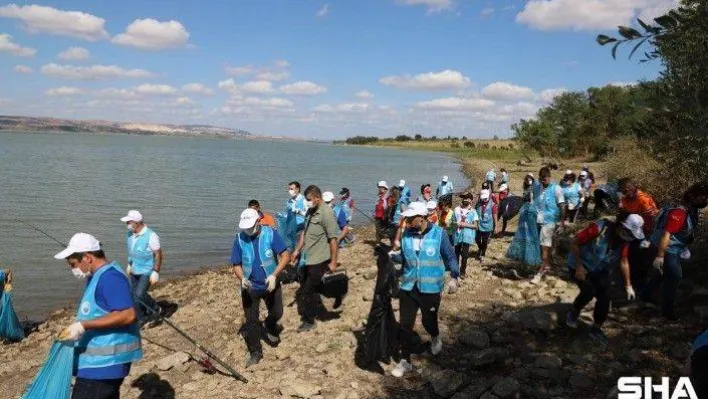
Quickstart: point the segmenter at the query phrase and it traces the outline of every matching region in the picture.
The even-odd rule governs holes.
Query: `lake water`
[[[446,173],[459,189],[466,181],[454,160],[441,154],[296,142],[280,142],[179,137],[0,132],[0,268],[13,268],[15,277],[13,302],[21,317],[40,318],[57,308],[71,305],[77,301],[83,285],[71,275],[65,262],[52,259],[61,247],[18,221],[19,217],[66,243],[74,233],[80,231],[93,234],[102,242],[109,258],[125,265],[125,225],[118,220],[130,209],[141,210],[149,226],[159,233],[165,257],[161,278],[209,266],[227,264],[237,225],[236,220],[250,199],[258,199],[263,210],[274,213],[282,209],[287,198],[287,182],[298,179],[304,187],[315,183],[324,191],[338,192],[343,185],[350,188],[357,207],[370,214],[376,197],[376,182],[383,179],[394,185],[403,177],[416,195],[422,183],[435,183]],[[354,212],[354,224],[367,222],[362,215]]]

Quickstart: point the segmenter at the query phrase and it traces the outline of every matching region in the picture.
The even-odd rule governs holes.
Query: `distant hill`
[[[168,135],[191,136],[208,136],[229,138],[242,137],[250,137],[251,133],[244,130],[219,127],[207,125],[180,125],[137,123],[127,123],[93,120],[75,120],[48,118],[11,116],[0,116],[0,130],[30,132],[34,131],[49,132],[55,131],[66,132],[81,132],[107,134],[112,134]]]

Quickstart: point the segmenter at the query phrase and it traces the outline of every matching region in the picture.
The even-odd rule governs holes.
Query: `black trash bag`
[[[395,357],[399,349],[398,336],[398,326],[391,303],[392,296],[398,292],[396,273],[393,263],[383,246],[377,250],[377,260],[378,272],[372,305],[367,320],[365,335],[365,351],[366,357],[370,362],[381,361],[388,362],[391,357]]]
[[[512,219],[517,216],[524,202],[521,197],[512,195],[505,198],[501,203],[499,207],[498,215],[498,219],[502,218],[507,221]]]
[[[619,195],[617,186],[612,184],[605,184],[597,187],[593,192],[595,205],[594,211],[596,216],[600,213],[606,213],[615,211],[619,206]]]

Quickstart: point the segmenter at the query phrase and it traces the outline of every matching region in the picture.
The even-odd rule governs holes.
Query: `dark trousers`
[[[150,286],[150,282],[149,280],[151,273],[139,275],[130,274],[130,279],[134,297],[141,301],[154,310],[157,311],[157,303],[148,293]],[[138,318],[143,319],[147,316],[151,316],[154,314],[149,311],[141,304],[136,301],[136,308],[138,311]]]
[[[260,292],[242,290],[242,301],[246,319],[247,334],[246,341],[250,353],[262,353],[261,334],[259,314],[261,300],[264,300],[268,311],[268,315],[265,320],[265,325],[268,333],[278,336],[277,323],[282,317],[283,313],[283,307],[282,292],[280,282],[278,282],[274,291],[270,293],[266,291]]]
[[[298,305],[298,309],[303,322],[314,323],[317,316],[323,307],[322,301],[319,292],[322,283],[321,281],[328,268],[330,261],[328,260],[322,263],[303,267]]]
[[[123,383],[123,379],[96,380],[81,378],[76,378],[72,394],[72,399],[120,399],[120,387]]]
[[[641,299],[648,300],[651,296],[652,292],[663,282],[662,299],[662,310],[665,315],[672,315],[674,312],[674,304],[678,287],[682,278],[682,270],[679,255],[666,252],[664,256],[663,276],[654,270],[650,270],[650,277],[641,295]],[[647,262],[653,262],[654,256],[649,256]],[[656,255],[656,249],[652,246],[652,254]]]
[[[601,326],[606,321],[610,307],[610,295],[609,291],[611,283],[610,273],[604,272],[598,273],[588,273],[583,281],[574,280],[580,289],[580,292],[573,303],[573,309],[576,315],[579,315],[584,307],[595,297],[596,303],[594,308],[593,317],[594,322],[597,326]]]
[[[438,319],[438,313],[441,297],[441,293],[429,294],[421,293],[416,285],[412,291],[399,290],[400,322],[400,337],[402,358],[410,361],[410,356],[413,350],[414,340],[415,335],[413,330],[418,310],[422,312],[422,324],[426,331],[433,337],[439,336]]]
[[[470,244],[464,243],[460,243],[455,246],[455,250],[456,256],[460,264],[460,274],[465,276],[466,272],[467,263],[469,256],[469,250]]]
[[[476,237],[475,238],[479,251],[478,253],[480,257],[486,256],[486,252],[490,236],[491,236],[492,232],[487,232],[477,231]]]
[[[489,185],[490,192],[494,192],[494,181],[490,180],[486,180],[486,183],[490,184]]]
[[[377,244],[384,238],[386,230],[387,224],[385,220],[377,219],[375,220],[376,238]]]
[[[568,209],[566,209],[566,221],[570,222],[571,223],[575,223],[579,209],[577,208],[576,208],[572,210]]]

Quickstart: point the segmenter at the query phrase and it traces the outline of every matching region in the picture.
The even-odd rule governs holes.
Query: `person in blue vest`
[[[506,169],[505,168],[501,168],[500,170],[501,174],[500,185],[506,184],[507,186],[509,183],[509,175]]]
[[[411,193],[410,188],[406,186],[406,181],[402,179],[401,179],[398,186],[400,190],[400,198],[399,202],[403,205],[403,210],[410,204],[411,200]]]
[[[143,216],[138,210],[130,210],[126,216],[120,219],[126,224],[127,232],[127,242],[128,264],[126,271],[131,280],[134,294],[138,301],[145,304],[138,303],[139,318],[142,324],[155,314],[144,307],[147,306],[159,314],[161,310],[158,304],[148,293],[149,287],[159,282],[159,273],[161,269],[163,256],[159,236],[144,223]]]
[[[562,189],[558,184],[552,182],[550,168],[544,167],[539,170],[539,180],[534,183],[533,190],[533,202],[537,209],[537,220],[541,250],[543,262],[533,279],[531,281],[532,284],[538,284],[551,266],[553,242],[553,237],[558,224],[564,225],[565,221],[565,201]]]
[[[641,294],[641,300],[650,301],[652,292],[663,282],[662,309],[663,316],[668,320],[673,321],[679,319],[674,308],[674,303],[678,286],[682,278],[681,260],[687,260],[691,258],[689,246],[693,241],[698,222],[699,210],[708,206],[708,182],[701,182],[693,185],[684,192],[681,205],[675,206],[670,205],[663,208],[656,217],[654,230],[650,238],[649,258],[652,262],[652,274]]]
[[[400,304],[400,333],[402,358],[391,374],[396,377],[401,377],[407,372],[412,370],[411,357],[414,344],[414,334],[413,330],[418,310],[422,312],[422,322],[425,329],[431,336],[431,353],[436,356],[441,352],[443,344],[438,325],[438,315],[442,292],[444,288],[446,266],[450,271],[449,293],[455,293],[458,287],[459,269],[454,250],[444,230],[438,225],[428,222],[426,204],[414,201],[402,215],[407,219],[407,227],[402,238],[401,253],[390,253],[394,262],[402,263],[402,273],[399,296]]]
[[[708,329],[702,332],[696,339],[692,345],[691,352],[686,363],[683,375],[688,375],[697,398],[703,398],[708,397]]]
[[[322,199],[328,207],[332,208],[332,209],[338,225],[341,231],[338,238],[339,247],[341,248],[344,246],[344,242],[345,238],[349,233],[348,221],[344,209],[347,203],[340,203],[335,206],[332,202],[334,200],[334,196],[333,192],[327,191],[322,194]]]
[[[479,200],[476,208],[476,212],[479,218],[478,229],[475,239],[478,247],[478,254],[477,258],[480,263],[484,263],[487,249],[489,241],[495,229],[495,213],[494,204],[491,198],[491,194],[489,190],[481,190]]]
[[[461,195],[462,203],[454,211],[454,218],[456,226],[454,236],[455,254],[460,266],[460,279],[466,278],[466,272],[469,255],[470,246],[474,244],[479,221],[479,217],[476,210],[472,205],[475,196],[471,193],[465,193]]]
[[[561,186],[565,200],[566,208],[566,221],[570,223],[575,223],[577,215],[583,201],[583,190],[581,185],[576,180],[576,176],[571,170],[567,170],[565,175],[561,183]]]
[[[99,241],[91,235],[84,233],[77,233],[71,239],[67,247],[55,255],[55,259],[63,259],[67,261],[73,275],[81,280],[86,279],[86,286],[78,307],[75,322],[63,329],[58,338],[61,341],[75,341],[74,358],[74,370],[76,378],[72,395],[72,399],[118,399],[124,378],[129,374],[132,363],[142,359],[143,353],[137,316],[129,279],[118,263],[108,261]]]
[[[342,187],[339,193],[339,204],[338,204],[341,208],[342,212],[344,212],[348,225],[352,223],[353,215],[354,202],[351,196],[350,190],[346,187]],[[355,241],[356,237],[353,233],[353,229],[350,227],[348,227],[348,231],[345,237],[345,241],[348,245]]]
[[[643,227],[644,221],[639,215],[623,213],[618,215],[616,221],[601,219],[592,223],[586,228],[579,232],[573,242],[570,253],[567,259],[567,266],[572,280],[576,282],[580,291],[566,317],[566,325],[572,328],[577,328],[577,321],[584,307],[588,305],[592,299],[596,299],[593,316],[594,323],[590,331],[590,337],[603,344],[607,345],[607,338],[601,327],[606,320],[610,309],[610,289],[612,278],[612,270],[621,262],[625,267],[628,263],[630,242],[644,239]],[[626,289],[628,297],[634,297],[634,292],[630,284]],[[629,275],[628,270],[622,270],[625,278]]]
[[[265,322],[266,336],[272,345],[280,342],[279,336],[280,330],[278,323],[283,314],[283,304],[281,286],[278,276],[288,264],[290,257],[283,239],[278,232],[270,227],[259,224],[260,215],[254,209],[246,209],[241,213],[238,227],[240,231],[234,241],[231,257],[234,273],[239,281],[241,298],[246,318],[246,341],[249,352],[245,367],[247,368],[259,363],[263,356],[262,351],[260,322],[259,315],[261,299],[265,302],[268,312]]]
[[[494,183],[496,179],[496,174],[493,168],[489,170],[488,171],[485,176],[485,182],[489,184],[489,189],[492,193],[494,190]]]
[[[436,199],[438,199],[443,196],[452,194],[454,190],[453,184],[449,180],[449,178],[446,174],[439,183],[436,190]]]
[[[305,229],[305,217],[307,214],[307,209],[305,197],[300,193],[301,189],[300,183],[296,181],[289,182],[288,189],[289,199],[286,201],[285,212],[290,212],[294,213],[296,217],[297,229],[299,234]]]

